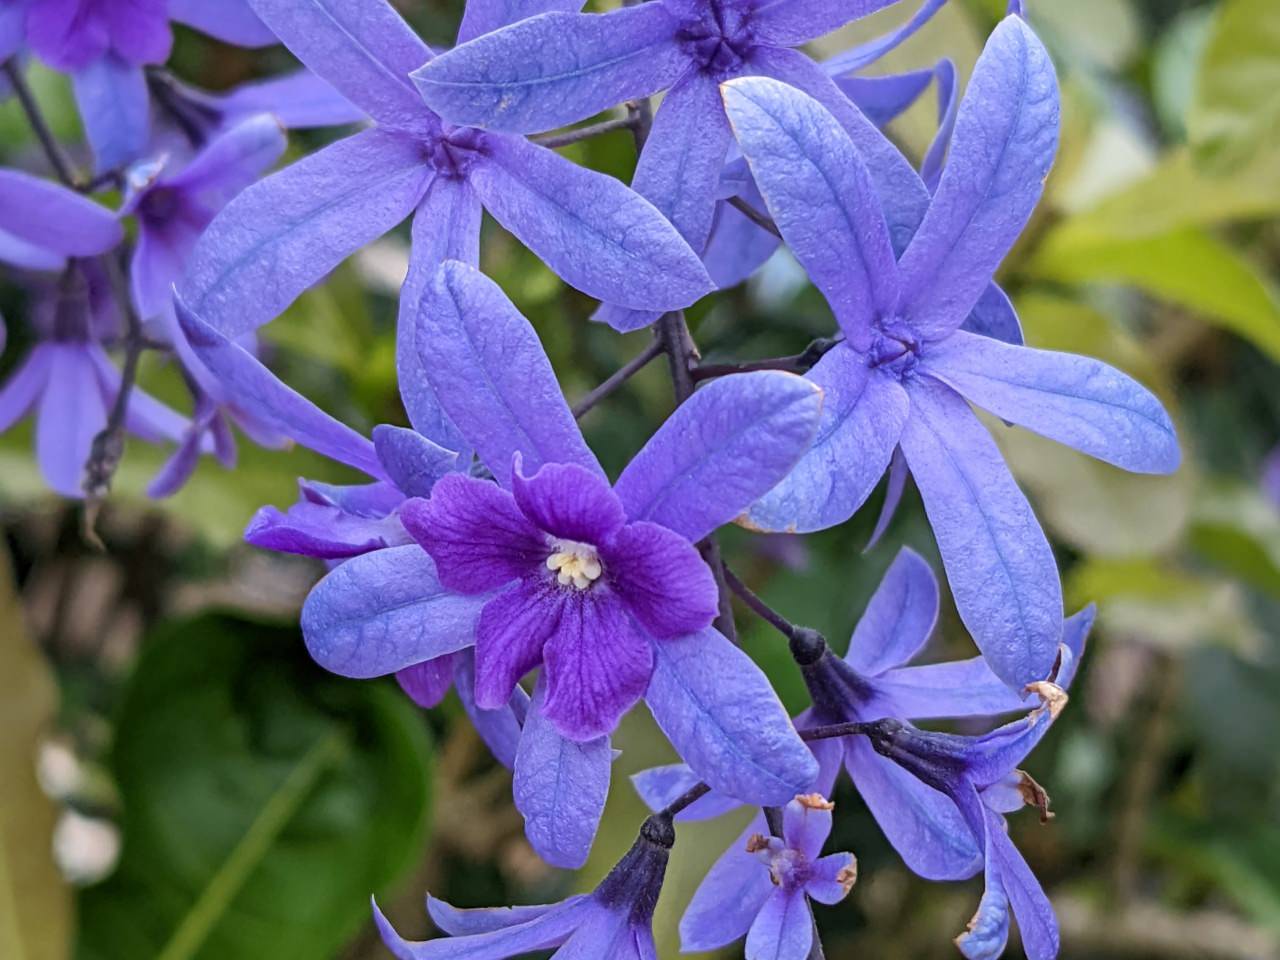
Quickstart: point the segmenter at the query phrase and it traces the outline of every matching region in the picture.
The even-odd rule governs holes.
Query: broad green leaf
[[[56,816],[55,806],[42,791],[36,777],[37,747],[57,708],[57,693],[53,677],[39,649],[23,627],[23,612],[13,585],[8,553],[0,540],[0,682],[0,821],[0,956],[8,960],[63,960],[70,956],[72,924],[70,891],[52,859],[52,838]]]
[[[1202,61],[1195,98],[1188,119],[1189,134],[1199,159],[1219,170],[1237,169],[1258,155],[1274,155],[1280,148],[1280,6],[1272,0],[1228,0],[1220,8]]]
[[[420,714],[391,684],[353,682],[324,674],[307,659],[297,630],[274,628],[226,617],[208,616],[167,626],[149,640],[127,689],[116,727],[112,761],[124,808],[122,864],[112,878],[82,895],[79,955],[85,960],[257,960],[319,960],[332,956],[369,920],[369,895],[383,891],[420,853],[429,797],[428,746]]]
[[[1050,1],[1028,4],[1030,21],[1058,56],[1090,66],[1113,71],[1121,69],[1133,59],[1142,42],[1141,24],[1130,0],[1077,0],[1069,5]]]
[[[1218,482],[1198,496],[1191,531],[1191,546],[1202,556],[1245,581],[1280,596],[1280,515],[1255,487],[1229,482]]]
[[[1152,60],[1152,91],[1154,106],[1164,128],[1174,139],[1184,139],[1186,132],[1186,118],[1195,94],[1200,63],[1208,42],[1213,22],[1214,9],[1206,6],[1186,10],[1176,16],[1160,36],[1154,48]]]
[[[1280,306],[1268,284],[1258,270],[1231,247],[1200,230],[1188,228],[1140,238],[1116,238],[1072,229],[1070,221],[1048,235],[1028,265],[1029,271],[1043,278],[1068,283],[1108,282],[1135,285],[1155,297],[1193,310],[1215,323],[1246,338],[1274,358],[1280,361]]]

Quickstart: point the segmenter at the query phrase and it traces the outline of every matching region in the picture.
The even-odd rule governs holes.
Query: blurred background
[[[1002,271],[1033,345],[1101,356],[1159,392],[1180,426],[1186,466],[1172,478],[1133,477],[1015,429],[995,430],[1057,549],[1070,611],[1096,600],[1101,614],[1070,706],[1029,766],[1051,794],[1057,817],[1044,827],[1025,813],[1011,827],[1059,910],[1066,958],[1280,958],[1280,477],[1264,483],[1266,458],[1280,441],[1280,4],[1273,0],[1030,0],[1028,14],[1057,59],[1064,94],[1063,144],[1040,211]],[[42,492],[26,426],[0,436],[0,954],[4,960],[313,960],[385,957],[368,920],[371,890],[406,934],[425,934],[424,890],[466,906],[545,901],[592,887],[631,842],[644,812],[626,775],[674,757],[642,710],[623,723],[611,800],[591,862],[575,876],[547,869],[529,850],[510,800],[510,775],[492,760],[453,699],[426,715],[387,681],[357,683],[330,677],[309,661],[296,626],[298,606],[321,569],[243,546],[239,534],[258,506],[292,502],[297,476],[341,481],[341,470],[302,451],[265,452],[243,443],[234,473],[208,462],[179,496],[156,505],[139,494],[165,453],[133,440],[100,527],[105,553],[81,541],[78,508]],[[392,327],[408,237],[403,229],[353,258],[264,331],[265,356],[290,383],[356,428],[403,420],[395,390]],[[804,538],[724,535],[729,563],[786,616],[822,630],[839,651],[898,546],[909,543],[936,564],[936,550],[913,490],[883,543],[863,554],[883,493],[843,528]],[[904,869],[845,780],[838,792],[834,848],[857,852],[861,879],[844,905],[818,909],[829,958],[945,958],[978,902],[982,883],[926,884]],[[570,399],[579,397],[647,344],[647,332],[621,336],[585,322],[594,304],[563,285],[506,234],[487,223],[482,263],[537,326]],[[790,354],[833,329],[828,309],[791,260],[779,254],[747,285],[699,304],[689,321],[709,360]],[[655,363],[583,423],[607,468],[622,465],[672,407],[664,366]],[[1004,2],[952,0],[925,30],[876,66],[876,73],[928,66],[949,55],[965,77]],[[743,826],[745,814],[681,831],[657,921],[662,957],[677,954],[676,921],[706,868]],[[287,53],[238,51],[180,31],[172,65],[177,75],[216,90],[290,67]],[[783,642],[744,614],[742,640],[794,709],[806,696]],[[397,5],[431,43],[448,45],[462,0],[398,0]],[[79,143],[78,119],[63,80],[36,67],[31,78],[62,139]],[[574,159],[628,179],[634,155],[623,131],[569,148]],[[0,104],[0,164],[44,170],[13,103]],[[0,379],[25,355],[24,288],[3,277],[0,308],[11,323]],[[931,90],[890,132],[917,159],[933,133],[937,107]],[[906,3],[821,42],[818,53],[834,53],[906,18]],[[929,655],[970,656],[973,645],[947,606]],[[153,394],[182,402],[176,373],[150,357],[141,380]],[[291,139],[295,157],[325,142],[310,132]]]

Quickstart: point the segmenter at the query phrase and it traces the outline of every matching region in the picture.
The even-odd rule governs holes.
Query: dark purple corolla
[[[893,193],[872,178],[871,169],[885,175],[881,153],[867,154],[826,107],[794,88],[761,77],[729,81],[722,89],[735,134],[780,231],[833,308],[845,337],[808,374],[827,394],[819,437],[790,477],[750,510],[749,525],[766,530],[810,531],[843,522],[865,501],[898,448],[922,495],[962,617],[996,674],[1015,688],[1049,675],[1062,633],[1062,598],[1056,566],[1048,541],[987,431],[970,410],[966,398],[1003,418],[1126,469],[1156,473],[1175,470],[1180,456],[1173,426],[1158,400],[1132,379],[1093,359],[1020,347],[956,329],[983,299],[1002,296],[991,284],[992,273],[1018,235],[1035,205],[1054,153],[1058,114],[1056,81],[1044,48],[1019,17],[1009,17],[992,33],[959,111],[947,164],[932,200],[914,172]]]
[[[357,678],[382,675],[476,645],[476,697],[481,706],[501,703],[524,672],[543,664],[515,761],[515,794],[535,850],[557,865],[578,865],[590,847],[607,789],[612,755],[607,736],[619,716],[640,696],[689,766],[726,794],[752,802],[783,803],[811,781],[816,768],[761,671],[710,624],[716,607],[710,574],[692,545],[735,516],[785,474],[809,443],[820,407],[820,393],[800,377],[774,372],[728,377],[700,390],[667,421],[611,487],[575,423],[533,330],[496,286],[467,265],[447,262],[424,294],[417,324],[420,365],[451,422],[497,480],[445,476],[424,503],[406,505],[400,513],[422,544],[364,553],[340,565],[316,587],[303,609],[303,626],[312,655],[328,669]]]
[[[144,66],[165,62],[172,46],[171,20],[186,23],[219,39],[249,47],[273,43],[274,38],[242,0],[47,0],[25,0],[25,42],[46,64],[71,76],[82,120],[100,172],[119,168],[139,158],[147,149],[150,132],[150,107]]]
[[[652,816],[645,821],[636,842],[591,894],[574,896],[555,904],[462,910],[429,896],[426,906],[434,922],[449,937],[423,942],[405,941],[375,906],[375,919],[384,943],[399,960],[498,960],[554,949],[553,957],[563,960],[598,958],[605,960],[657,960],[651,921],[661,892],[675,833],[670,817]]]
[[[224,333],[237,336],[266,323],[350,254],[414,215],[410,268],[401,297],[396,358],[401,390],[411,424],[456,449],[460,440],[440,433],[439,405],[427,388],[412,341],[418,298],[440,263],[449,258],[477,265],[481,206],[570,284],[592,296],[638,307],[663,310],[684,307],[712,288],[704,267],[677,232],[651,204],[611,177],[585,169],[523,138],[447,124],[424,104],[407,75],[432,58],[432,53],[385,0],[250,0],[256,12],[300,59],[378,124],[314,154],[244,192],[214,222],[201,240],[181,291],[192,309]],[[504,22],[503,17],[542,10],[547,3],[506,4],[495,0],[471,0],[459,34],[464,40]]]

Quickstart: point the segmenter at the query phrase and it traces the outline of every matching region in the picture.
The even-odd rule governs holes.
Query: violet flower
[[[1261,480],[1261,487],[1264,495],[1280,510],[1280,446],[1278,446],[1264,459]]]
[[[426,389],[411,338],[418,297],[442,260],[451,258],[477,265],[481,205],[571,285],[595,297],[660,311],[683,307],[711,289],[704,267],[680,236],[653,206],[611,177],[585,169],[523,138],[446,124],[424,104],[407,76],[433,55],[385,0],[251,0],[255,9],[297,57],[376,121],[377,126],[334,144],[245,191],[214,222],[201,240],[181,291],[192,309],[223,332],[237,336],[267,322],[353,252],[414,214],[411,260],[398,322],[397,367],[406,410],[414,426],[445,441],[455,439],[439,432],[439,405]],[[487,0],[471,0],[460,37],[497,21],[509,5]]]
[[[1029,804],[1039,809],[1043,821],[1048,819],[1048,796],[1036,781],[1018,767],[1042,738],[1067,702],[1066,694],[1052,682],[1038,682],[1028,688],[1042,698],[1042,705],[1024,717],[977,738],[921,730],[893,718],[876,721],[867,737],[875,751],[954,803],[972,834],[982,846],[986,890],[967,930],[956,938],[957,947],[970,960],[996,960],[1004,954],[1012,914],[1018,921],[1023,948],[1029,960],[1053,960],[1059,952],[1059,932],[1053,909],[1037,879],[1009,837],[1005,816]]]
[[[516,757],[515,795],[535,850],[556,865],[580,865],[590,847],[607,790],[612,755],[607,737],[618,717],[641,696],[684,760],[725,794],[759,802],[783,803],[813,778],[814,766],[765,677],[743,653],[709,625],[717,610],[712,579],[692,545],[729,520],[782,477],[810,441],[821,398],[800,378],[775,372],[726,378],[699,391],[668,420],[610,488],[594,456],[586,446],[533,330],[493,283],[462,263],[446,263],[424,295],[417,334],[422,367],[447,416],[499,482],[449,475],[436,484],[428,501],[406,504],[400,515],[423,546],[397,547],[356,556],[333,570],[310,594],[301,618],[310,651],[323,666],[350,677],[375,677],[476,644],[476,703],[484,709],[502,704],[523,672],[544,664]]]
[[[27,44],[49,66],[70,75],[87,137],[94,152],[97,169],[103,172],[125,166],[142,155],[149,144],[150,108],[144,66],[165,62],[172,46],[171,20],[185,23],[221,40],[246,46],[270,44],[275,40],[243,0],[131,0],[25,0],[25,35]]]
[[[946,168],[921,223],[898,259],[884,211],[897,210],[872,183],[866,158],[826,108],[798,90],[761,77],[729,81],[722,89],[737,138],[780,230],[832,307],[845,336],[807,375],[829,394],[817,440],[790,477],[750,510],[749,524],[767,530],[810,531],[843,522],[863,503],[899,447],[920,489],[962,618],[997,675],[1015,688],[1049,675],[1062,631],[1061,589],[1051,548],[1025,498],[965,398],[1001,417],[1126,469],[1157,473],[1175,470],[1180,457],[1174,429],[1158,400],[1132,379],[1093,359],[1019,347],[956,329],[980,300],[992,294],[991,274],[1018,235],[1038,197],[1056,142],[1057,94],[1052,67],[1037,37],[1016,17],[1009,17],[992,33],[960,108]]]
[[[412,75],[426,102],[447,120],[497,130],[528,133],[563,126],[628,100],[668,91],[656,115],[633,179],[633,187],[668,217],[695,251],[703,251],[712,228],[718,180],[732,138],[716,86],[725,79],[746,75],[769,75],[841,102],[846,98],[822,68],[794,48],[888,5],[890,0],[657,0],[600,14],[576,13],[582,4],[571,0],[550,11],[480,37],[440,55]],[[619,330],[634,330],[657,320],[660,305],[633,304],[605,296],[606,304],[596,316]]]
[[[423,942],[405,941],[374,905],[375,920],[384,943],[399,960],[495,960],[553,949],[560,960],[583,957],[606,958],[610,960],[653,960],[657,957],[651,921],[659,898],[675,834],[671,819],[653,815],[644,822],[635,843],[591,894],[574,896],[555,904],[462,910],[428,896],[427,908],[437,927],[450,936]]]
[[[0,169],[0,262],[28,270],[58,271],[66,267],[67,259],[91,257],[113,249],[123,238],[123,229],[113,213],[95,202],[63,186],[17,170]]]

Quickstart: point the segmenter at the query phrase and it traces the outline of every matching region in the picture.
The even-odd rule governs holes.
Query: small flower
[[[385,944],[399,960],[495,960],[555,948],[553,956],[596,957],[606,960],[640,960],[657,957],[651,922],[662,886],[675,835],[671,820],[655,816],[646,819],[634,844],[591,895],[575,896],[551,905],[461,910],[428,896],[428,910],[436,924],[450,937],[415,943],[402,939],[374,904],[375,921]]]

